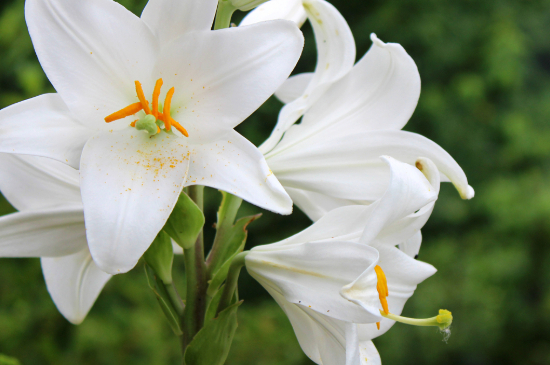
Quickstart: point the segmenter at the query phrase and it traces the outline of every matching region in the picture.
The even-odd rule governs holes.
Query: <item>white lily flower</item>
[[[406,301],[413,293],[419,283],[435,273],[433,266],[416,260],[407,253],[395,247],[415,238],[431,213],[439,192],[439,171],[429,159],[418,159],[418,168],[385,156],[382,161],[388,164],[391,172],[390,182],[382,197],[370,205],[345,206],[331,211],[303,232],[277,243],[254,247],[246,257],[245,261],[248,272],[265,287],[288,315],[303,350],[315,363],[329,365],[380,364],[380,358],[371,340],[389,329],[395,321],[380,317],[380,311],[388,307],[392,314],[400,314]],[[376,265],[382,268],[386,276],[389,295],[385,300],[388,305],[381,304],[377,287]]]
[[[50,157],[80,168],[82,193],[89,246],[94,260],[104,271],[114,274],[129,271],[146,250],[168,218],[184,186],[199,184],[227,191],[261,207],[283,214],[291,213],[292,202],[267,165],[262,155],[252,144],[233,129],[263,103],[287,77],[297,62],[303,46],[303,37],[294,23],[280,20],[247,27],[210,31],[218,0],[150,0],[140,19],[113,0],[27,0],[26,19],[33,43],[41,65],[58,93],[42,95],[6,108],[0,112],[0,152],[27,154]],[[154,124],[163,120],[162,130]],[[146,95],[153,95],[150,106]]]
[[[23,156],[0,153],[0,190],[6,198],[19,212],[0,217],[0,257],[41,257],[42,268],[47,287],[52,299],[62,315],[75,325],[81,323],[84,319],[111,275],[103,271],[94,263],[87,244],[83,208],[80,195],[78,171],[65,164],[47,158],[32,156]],[[183,253],[181,247],[173,244],[175,254]]]
[[[430,158],[439,169],[442,181],[451,181],[465,200],[475,195],[463,171],[453,158],[437,144],[421,135],[401,130],[414,112],[420,95],[420,77],[414,61],[399,44],[382,42],[372,33],[373,45],[364,57],[354,65],[355,55],[355,43],[349,27],[339,12],[325,0],[296,0],[292,1],[272,0],[250,13],[244,23],[249,24],[275,18],[299,5],[307,15],[314,30],[318,51],[318,59],[315,72],[291,76],[275,95],[286,104],[281,110],[277,124],[272,134],[259,149],[265,154],[269,165],[294,201],[312,220],[317,220],[328,211],[340,206],[354,204],[368,204],[379,198],[385,190],[389,177],[387,166],[379,161],[378,156],[388,155],[413,165],[419,156]],[[302,117],[301,124],[295,124]]]

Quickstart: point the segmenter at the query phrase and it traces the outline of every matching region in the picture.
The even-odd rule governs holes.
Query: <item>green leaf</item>
[[[249,216],[237,220],[234,225],[229,228],[224,230],[223,233],[219,233],[220,237],[215,238],[222,242],[219,246],[220,251],[217,255],[219,259],[217,262],[212,262],[209,269],[213,272],[211,284],[208,289],[210,293],[215,293],[215,292],[219,286],[225,279],[230,262],[235,255],[243,251],[246,241],[248,233],[246,229],[249,224],[255,220],[261,217],[262,213],[257,215]]]
[[[20,365],[20,362],[16,359],[15,358],[6,356],[7,355],[0,354],[0,365]]]
[[[147,264],[152,268],[156,275],[158,277],[166,284],[172,284],[172,270],[173,256],[174,258],[172,243],[169,235],[163,231],[160,231],[149,248],[144,254],[144,258]]]
[[[179,317],[175,309],[170,303],[170,300],[163,283],[159,280],[154,277],[148,270],[153,270],[145,264],[145,272],[149,287],[152,289],[167,320],[174,333],[178,336],[181,336],[183,333],[180,326]]]
[[[199,331],[187,348],[184,357],[185,365],[222,365],[224,364],[230,349],[234,334],[238,325],[237,322],[237,310],[242,301],[232,305],[221,312],[218,317],[207,322],[205,322],[205,326]]]
[[[197,238],[203,227],[205,220],[203,213],[197,205],[187,194],[182,193],[163,229],[167,233],[184,249],[188,249],[195,244]]]

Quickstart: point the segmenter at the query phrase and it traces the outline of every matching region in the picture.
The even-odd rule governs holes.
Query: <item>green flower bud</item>
[[[194,245],[201,230],[202,230],[205,220],[203,213],[200,209],[187,194],[182,193],[163,229],[173,238],[175,242],[183,248],[188,249]]]

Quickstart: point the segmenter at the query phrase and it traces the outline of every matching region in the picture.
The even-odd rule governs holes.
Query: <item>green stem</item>
[[[237,9],[231,5],[231,2],[227,0],[219,0],[218,5],[214,28],[216,30],[220,29],[229,28],[231,23],[231,19],[233,14]]]
[[[207,267],[207,277],[210,279],[216,272],[224,262],[227,259],[225,250],[227,246],[226,238],[227,232],[231,230],[242,201],[242,199],[233,195],[224,192],[222,201],[218,213],[218,220],[216,226],[216,235],[210,252],[208,255],[206,263]]]
[[[184,255],[187,284],[187,288],[186,303],[182,318],[182,327],[184,334],[182,337],[182,348],[184,353],[187,346],[204,325],[204,320],[206,309],[206,291],[207,287],[206,274],[206,267],[204,259],[203,236],[203,232],[201,231],[194,246],[188,249],[184,250]],[[204,186],[191,186],[187,189],[189,195],[201,210],[203,210],[203,204]]]
[[[231,305],[231,300],[237,287],[238,281],[239,276],[241,268],[245,265],[245,258],[249,251],[244,251],[235,256],[230,266],[224,287],[224,288],[217,310],[216,316],[222,311]]]

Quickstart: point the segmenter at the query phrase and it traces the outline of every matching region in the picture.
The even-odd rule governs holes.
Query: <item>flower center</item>
[[[160,91],[163,84],[162,77],[156,81],[152,97],[152,108],[149,107],[149,102],[145,97],[140,81],[135,81],[136,91],[139,102],[130,105],[106,117],[104,122],[109,123],[133,115],[142,110],[147,114],[144,119],[132,121],[131,126],[141,130],[145,130],[152,135],[160,132],[160,128],[158,124],[164,124],[165,131],[170,131],[172,126],[188,138],[189,135],[187,130],[171,117],[170,112],[172,98],[176,89],[173,86],[167,93],[164,104],[163,112],[159,112],[159,105],[158,100],[160,95]]]

